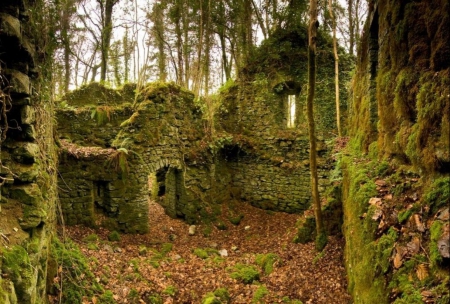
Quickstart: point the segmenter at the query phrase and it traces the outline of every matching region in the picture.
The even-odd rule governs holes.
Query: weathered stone
[[[26,75],[14,69],[11,73],[10,86],[11,84],[11,92],[16,94],[29,95],[30,95],[30,91],[31,87],[29,77]]]
[[[36,117],[34,108],[28,105],[21,107],[20,111],[21,115],[21,120],[22,124],[26,124],[30,125],[34,123],[36,121]]]
[[[34,206],[36,206],[40,204],[43,200],[42,193],[38,185],[34,183],[30,184],[28,184],[17,186],[12,187],[9,189],[10,197],[19,201],[27,205]]]
[[[43,222],[44,222],[47,216],[47,212],[46,214],[44,207],[34,206],[30,206],[26,205],[25,207],[24,205],[24,215],[23,219],[20,223],[21,228],[25,230],[37,227],[38,226]]]
[[[196,230],[196,226],[194,225],[190,225],[189,228],[189,235],[191,236],[195,235]]]
[[[39,156],[39,151],[40,153],[39,146],[36,144],[27,142],[25,143],[19,143],[17,148],[14,150],[13,154],[13,158],[17,161],[21,163],[27,164],[31,164],[36,162]]]
[[[25,125],[24,124],[23,129],[24,140],[35,141],[37,138],[37,134],[35,130],[34,125]]]
[[[19,19],[7,14],[0,13],[0,33],[4,33],[5,35],[15,37],[20,40],[22,36],[21,33],[21,27]]]
[[[34,182],[38,176],[40,167],[36,164],[29,165],[17,163],[12,163],[14,164],[11,164],[10,168],[14,173],[16,175],[14,178],[19,181],[22,182]]]

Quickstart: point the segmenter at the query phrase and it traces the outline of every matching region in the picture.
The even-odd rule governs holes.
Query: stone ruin
[[[98,225],[131,233],[146,233],[150,227],[148,220],[149,198],[159,202],[169,216],[181,218],[191,223],[212,219],[222,203],[229,201],[246,201],[259,208],[299,214],[310,207],[309,141],[304,109],[306,97],[307,71],[307,40],[306,29],[301,28],[291,32],[280,31],[258,49],[235,83],[227,83],[220,91],[221,101],[213,119],[205,119],[207,114],[191,92],[185,90],[172,83],[153,83],[137,90],[136,85],[128,84],[118,91],[94,83],[65,95],[57,112],[57,131],[62,149],[59,160],[59,196],[66,224]],[[334,93],[334,68],[332,51],[328,49],[319,55],[316,107],[320,191],[324,191],[332,166],[324,139],[334,137]],[[321,36],[319,42],[325,50],[332,45]]]
[[[146,233],[151,225],[148,221],[149,197],[161,204],[169,216],[182,218],[190,223],[198,222],[211,215],[207,210],[230,200],[247,201],[259,208],[293,213],[305,211],[310,204],[309,144],[306,132],[277,125],[268,108],[247,120],[259,129],[248,135],[226,131],[219,124],[213,138],[208,127],[208,121],[203,118],[200,107],[195,103],[193,94],[171,83],[150,83],[135,99],[132,84],[119,91],[111,90],[94,83],[67,95],[63,101],[64,107],[57,111],[58,130],[62,152],[59,159],[59,195],[65,224],[98,225],[131,233]],[[325,158],[320,158],[320,184],[326,183],[330,167]],[[325,156],[327,151],[324,143],[320,141],[318,155]],[[286,108],[281,101],[282,111]]]

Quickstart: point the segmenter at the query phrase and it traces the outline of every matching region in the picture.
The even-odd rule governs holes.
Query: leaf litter
[[[103,228],[93,229],[82,226],[65,227],[67,235],[77,243],[84,254],[89,258],[91,270],[104,289],[112,292],[114,300],[118,303],[156,303],[154,299],[158,298],[164,303],[202,303],[202,299],[208,292],[212,292],[220,288],[226,288],[230,295],[230,303],[252,303],[254,294],[260,285],[264,285],[269,293],[258,303],[286,303],[287,299],[292,300],[300,300],[304,303],[351,303],[351,298],[347,292],[347,285],[343,263],[344,239],[334,236],[329,237],[329,242],[322,254],[315,251],[313,243],[305,244],[294,244],[292,240],[296,231],[295,225],[300,215],[265,211],[240,202],[233,210],[244,216],[238,225],[232,225],[226,216],[230,210],[223,204],[222,222],[226,224],[226,230],[219,230],[213,225],[200,224],[196,226],[196,233],[189,236],[189,225],[181,220],[173,219],[166,215],[160,205],[150,201],[150,232],[143,235],[122,234],[118,242],[108,242],[109,231]],[[240,264],[257,266],[255,260],[256,254],[276,254],[280,258],[269,275],[265,275],[261,268],[259,283],[245,284],[230,277],[234,266]],[[83,239],[94,232],[99,236],[97,249],[88,245]],[[205,249],[208,254],[207,258],[201,258],[194,254],[194,249]],[[86,299],[86,303],[96,303],[97,297]],[[227,256],[221,256],[220,252],[227,252]]]

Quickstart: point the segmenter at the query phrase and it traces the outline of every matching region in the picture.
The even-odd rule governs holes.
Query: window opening
[[[296,108],[295,95],[288,95],[288,111],[287,123],[287,127],[290,128],[294,128],[295,126],[295,118]]]

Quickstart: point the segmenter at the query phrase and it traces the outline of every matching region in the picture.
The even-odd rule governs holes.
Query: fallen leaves
[[[200,303],[204,295],[220,287],[228,288],[233,303],[250,303],[258,286],[243,284],[231,278],[229,269],[240,263],[254,265],[257,253],[276,253],[283,262],[276,265],[270,275],[261,275],[260,282],[267,287],[269,294],[263,299],[269,303],[279,303],[284,296],[312,303],[347,303],[351,301],[346,289],[345,269],[343,265],[343,240],[331,236],[322,258],[314,261],[317,254],[313,243],[304,245],[292,243],[298,215],[281,213],[270,213],[243,203],[236,207],[238,212],[244,215],[241,223],[236,226],[230,224],[228,230],[222,231],[214,228],[208,238],[201,233],[205,225],[197,225],[195,235],[189,235],[189,225],[181,221],[166,216],[159,205],[150,203],[150,212],[151,232],[144,235],[121,235],[121,242],[107,242],[108,231],[101,229],[94,231],[85,227],[65,227],[69,234],[78,244],[86,255],[91,258],[91,269],[105,290],[111,290],[117,303],[149,303],[149,297],[156,294],[161,296],[163,303]],[[100,250],[89,250],[82,240],[85,236],[95,232],[101,239]],[[200,260],[192,253],[195,248],[213,248],[219,253]],[[161,251],[163,243],[173,243],[173,249],[156,264],[151,262]],[[172,296],[163,292],[172,286],[176,291]],[[171,235],[177,236],[173,241],[169,240]],[[133,293],[137,294],[137,298],[130,298]],[[227,209],[223,213],[225,222]],[[141,250],[144,245],[148,250]],[[121,248],[120,254],[116,248]]]

